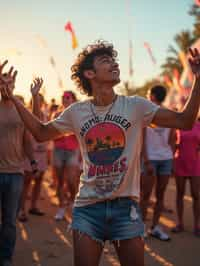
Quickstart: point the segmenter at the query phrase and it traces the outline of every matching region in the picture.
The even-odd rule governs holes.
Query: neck
[[[106,88],[105,86],[103,87],[96,89],[98,90],[93,90],[93,98],[92,100],[93,104],[97,105],[98,106],[105,106],[111,104],[114,100],[115,102],[115,100],[117,96],[114,91],[113,88]]]

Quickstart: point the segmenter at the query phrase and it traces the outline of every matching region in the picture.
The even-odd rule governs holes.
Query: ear
[[[85,78],[89,79],[93,79],[95,76],[95,72],[92,70],[85,70],[84,73],[83,73]]]
[[[149,97],[151,101],[155,101],[156,100],[154,95],[152,94],[151,93]]]

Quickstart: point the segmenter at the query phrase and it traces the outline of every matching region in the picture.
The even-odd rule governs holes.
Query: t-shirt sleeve
[[[57,117],[52,121],[51,122],[54,127],[59,131],[62,133],[74,133],[74,130],[72,118],[72,108],[67,108]]]
[[[151,123],[155,114],[158,110],[160,107],[152,102],[142,97],[138,96],[136,96],[137,107],[137,111],[139,115],[140,119],[142,119],[143,128],[144,127],[149,126]]]

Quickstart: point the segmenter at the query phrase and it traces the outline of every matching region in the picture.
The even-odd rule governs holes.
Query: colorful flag
[[[129,44],[129,74],[131,78],[133,75],[134,70],[133,69],[133,59],[132,61],[133,57],[133,49],[132,42],[130,39]]]
[[[178,70],[175,68],[173,70],[173,75],[177,82],[179,82],[180,78],[180,74]]]
[[[71,34],[72,44],[72,48],[75,49],[78,47],[78,42],[73,28],[71,22],[67,22],[67,24],[65,26],[65,30],[70,32]]]
[[[183,86],[181,85],[180,80],[180,75],[179,71],[175,68],[173,70],[173,84],[175,88],[179,93],[181,96],[185,94],[184,93],[185,91]]]
[[[181,63],[183,67],[183,69],[189,68],[188,67],[188,62],[187,57],[185,53],[186,52],[180,51],[179,54],[179,58]]]
[[[153,64],[156,64],[156,60],[152,52],[152,50],[150,44],[148,42],[144,42],[144,46],[147,50],[147,52],[148,52]]]
[[[195,4],[200,7],[200,0],[195,0]]]
[[[168,75],[164,75],[163,77],[163,81],[166,83],[169,88],[170,88],[174,85],[173,84],[171,80]]]

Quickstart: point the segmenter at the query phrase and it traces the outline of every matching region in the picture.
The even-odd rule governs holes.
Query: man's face
[[[94,60],[94,65],[93,63],[95,75],[94,79],[98,82],[103,83],[107,83],[113,86],[119,83],[120,81],[120,72],[118,63],[112,59],[113,58],[107,55],[100,55],[102,56],[97,56]]]
[[[64,95],[62,99],[63,106],[66,108],[71,104],[74,102],[74,98],[73,98],[72,94],[67,92],[68,93],[64,93]]]

